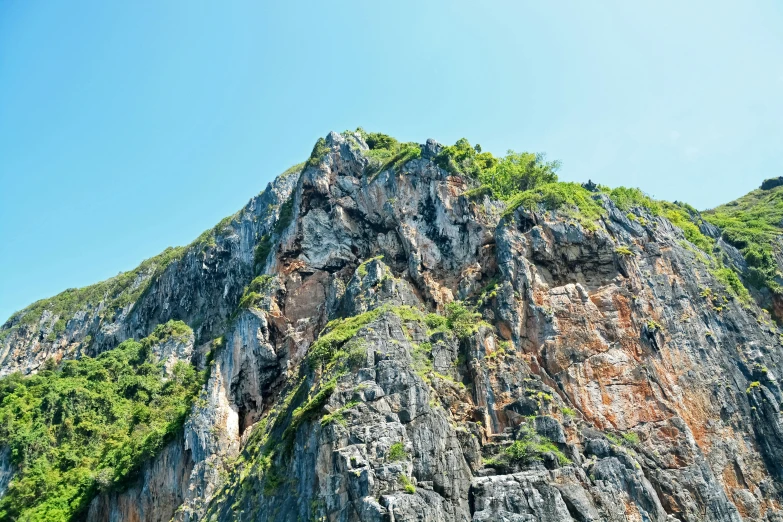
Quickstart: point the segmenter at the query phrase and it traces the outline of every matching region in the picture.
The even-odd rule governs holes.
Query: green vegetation
[[[421,310],[412,306],[408,305],[391,306],[388,309],[403,321],[406,322],[414,321],[415,322],[420,322],[424,320],[424,315]]]
[[[317,141],[312,150],[311,154],[309,158],[305,163],[305,167],[317,167],[322,159],[330,150],[329,146],[327,145],[326,141],[323,137],[319,137]]]
[[[269,235],[263,235],[259,240],[255,250],[254,257],[254,264],[260,266],[265,264],[268,257],[272,249],[272,244],[271,239]]]
[[[188,325],[181,321],[170,320],[166,323],[158,325],[149,336],[145,338],[141,341],[143,345],[149,347],[157,344],[162,343],[168,339],[173,338],[180,342],[187,342],[193,333],[192,329]]]
[[[559,464],[564,466],[571,462],[559,448],[552,442],[548,440],[532,440],[526,439],[516,441],[505,450],[505,454],[510,461],[528,464],[534,461],[538,461],[542,460],[542,455],[546,453],[553,453],[557,459]]]
[[[293,411],[290,421],[283,434],[283,439],[287,442],[287,446],[290,447],[294,437],[300,425],[317,417],[336,388],[336,384],[337,378],[335,377],[324,384],[314,396],[304,404]]]
[[[390,446],[387,455],[387,459],[389,462],[393,462],[405,460],[409,457],[405,450],[403,442],[396,442]]]
[[[303,169],[307,162],[303,162],[297,164],[290,167],[285,171],[279,175],[279,178],[286,178],[291,175],[299,172]]]
[[[699,250],[695,250],[686,243],[682,243],[682,246],[694,252],[709,268],[709,272],[723,285],[727,292],[744,303],[751,302],[751,296],[736,272],[731,268],[723,265],[719,259],[712,257],[705,257],[703,252],[712,256],[715,248],[714,240],[704,235],[699,228],[702,219],[696,210],[686,204],[654,201],[638,189],[619,187],[609,193],[610,197],[620,210],[627,211],[640,208],[655,216],[662,216],[681,229],[688,242],[696,246]],[[707,220],[722,228],[727,226],[727,222],[715,217],[723,207],[703,214]],[[615,250],[619,255],[633,255],[627,247],[620,247]],[[743,216],[741,226],[746,227],[752,226],[751,221],[747,216]],[[774,277],[774,261],[770,256],[771,270],[766,272],[769,277]],[[774,280],[762,278],[762,283],[774,288]],[[778,218],[783,220],[783,200]],[[724,229],[724,238],[731,242],[726,236],[726,229]],[[638,220],[643,218],[628,214]],[[768,239],[772,245],[773,236]],[[783,188],[780,195],[783,196]]]
[[[615,251],[619,256],[624,257],[633,257],[634,255],[633,251],[628,248],[629,247],[624,246],[620,246],[615,249]]]
[[[710,272],[724,287],[729,293],[744,303],[749,303],[752,299],[747,289],[733,269],[725,267],[715,269],[711,269]]]
[[[89,308],[95,308],[102,302],[107,303],[103,313],[113,316],[116,310],[135,302],[170,263],[181,258],[186,249],[181,247],[167,249],[159,255],[144,261],[135,269],[118,275],[105,281],[86,287],[75,289],[69,289],[53,297],[38,301],[11,316],[7,324],[12,325],[4,334],[23,325],[31,325],[37,323],[46,309],[61,320],[67,322],[78,311]]]
[[[447,320],[444,316],[434,313],[430,313],[425,316],[425,323],[430,330],[434,333],[436,331],[445,331],[448,329]]]
[[[292,193],[288,199],[281,205],[279,214],[274,229],[275,234],[279,234],[285,230],[290,224],[293,218],[293,214],[294,194]]]
[[[487,195],[507,202],[506,217],[521,207],[532,211],[555,210],[567,218],[573,219],[589,230],[595,230],[598,222],[606,213],[599,199],[600,194],[607,195],[630,219],[646,226],[648,221],[642,216],[637,216],[634,211],[644,211],[654,216],[663,216],[682,230],[685,238],[699,249],[709,254],[713,253],[715,242],[700,231],[701,218],[696,210],[687,204],[655,201],[637,188],[620,187],[613,189],[597,185],[583,186],[577,183],[559,182],[556,174],[561,164],[556,161],[547,162],[543,154],[508,152],[506,156],[499,158],[481,150],[480,145],[472,146],[464,137],[451,146],[444,147],[433,162],[449,172],[461,174],[477,180],[481,185],[464,193],[470,199],[479,199]],[[392,167],[398,167],[409,159],[406,155],[406,146],[418,156],[420,149],[416,144],[401,144],[390,136],[379,133],[368,133],[358,128],[371,150],[367,153],[374,161],[373,172]],[[762,270],[766,284],[774,289],[771,256],[760,253],[756,247],[750,257],[760,266],[767,267]],[[771,214],[767,221],[779,224],[783,218],[783,205]],[[745,294],[730,281],[729,289],[743,300]],[[619,247],[618,254],[625,257],[634,254],[626,247]],[[726,282],[725,271],[722,282]]]
[[[507,200],[520,193],[545,185],[557,182],[556,172],[560,166],[559,161],[546,162],[545,155],[525,152],[519,153],[509,149],[506,156],[497,158],[488,152],[482,152],[479,144],[474,147],[463,137],[453,145],[444,147],[433,162],[448,172],[466,175],[479,181],[482,185],[470,192],[469,197],[479,197],[485,194],[491,194],[498,199]]]
[[[479,296],[476,300],[476,306],[480,308],[482,306],[489,301],[497,297],[498,287],[498,281],[496,277],[492,277],[488,282],[482,289],[479,293]]]
[[[407,476],[408,475],[401,474],[399,477],[399,482],[403,487],[404,491],[408,494],[415,494],[416,490],[415,487]]]
[[[646,323],[646,327],[648,331],[653,332],[661,331],[663,328],[658,322],[651,318],[649,319],[648,319]]]
[[[234,219],[238,217],[238,212],[222,219],[219,223],[212,228],[205,231],[194,241],[186,248],[191,248],[200,246],[202,252],[208,248],[215,247],[217,237],[225,234],[230,231],[230,225]]]
[[[654,216],[663,216],[682,230],[686,239],[708,254],[712,253],[714,246],[714,241],[701,233],[698,226],[701,222],[698,212],[689,205],[681,203],[673,203],[662,201],[656,201],[652,199],[637,188],[618,187],[607,192],[610,198],[621,211],[630,211],[634,209],[641,209]],[[641,221],[641,218],[629,213],[636,220]],[[609,189],[601,187],[605,193]]]
[[[325,328],[329,332],[320,336],[311,346],[308,353],[307,358],[311,365],[323,364],[330,362],[334,359],[337,349],[356,335],[360,329],[381,316],[384,312],[388,311],[388,307],[382,307],[345,319],[336,319],[328,323]]]
[[[596,222],[605,214],[605,210],[595,198],[593,193],[576,183],[564,182],[556,182],[544,185],[516,194],[509,199],[506,215],[510,215],[519,207],[534,211],[538,211],[542,209],[551,210],[556,210],[566,217],[576,220],[586,228],[590,230],[596,229]]]
[[[357,272],[360,278],[365,278],[368,274],[367,270],[367,266],[370,262],[383,259],[383,255],[379,255],[364,261],[357,267]]]
[[[367,156],[370,160],[366,173],[371,176],[387,170],[397,170],[403,167],[407,162],[421,157],[421,148],[418,144],[413,142],[401,143],[394,138],[388,135],[380,133],[369,133],[358,127],[357,132],[362,135],[370,150],[368,151]]]
[[[362,134],[370,150],[394,150],[399,144],[396,139],[388,135],[381,133],[366,133],[360,127],[356,130]]]
[[[322,426],[326,426],[332,423],[336,423],[341,425],[345,425],[346,421],[344,417],[344,413],[358,405],[360,403],[357,401],[350,401],[343,406],[339,408],[333,412],[322,417],[320,422]]]
[[[626,432],[622,434],[623,439],[627,444],[632,445],[638,445],[640,440],[638,435],[634,432]]]
[[[687,205],[664,202],[660,202],[663,217],[665,217],[674,225],[681,229],[686,239],[708,254],[712,254],[714,247],[714,240],[706,236],[700,231],[699,226],[701,220],[692,208]]]
[[[776,293],[783,293],[783,289],[775,279],[780,276],[775,262],[776,240],[783,232],[783,187],[775,187],[770,190],[755,190],[736,200],[703,213],[705,220],[721,228],[723,239],[741,251],[749,267],[747,281],[757,288],[766,287]]]
[[[170,322],[155,329],[154,333],[140,342],[129,340],[95,358],[66,361],[58,370],[51,364],[39,374],[27,377],[15,374],[0,380],[0,443],[10,449],[12,462],[18,470],[0,504],[0,519],[37,521],[70,520],[84,511],[92,497],[99,491],[121,490],[143,462],[156,454],[180,429],[202,382],[202,377],[192,366],[179,362],[165,377],[162,363],[152,360],[151,347],[169,336],[182,337],[191,335],[190,329],[182,322]]]
[[[498,197],[505,200],[520,192],[531,190],[537,187],[555,183],[558,179],[556,173],[560,166],[559,161],[547,162],[543,154],[519,153],[509,150],[506,156],[498,159],[494,166],[479,173],[479,179],[484,185],[489,186]]]
[[[617,435],[610,433],[604,433],[604,436],[613,444],[617,446],[633,446],[639,444],[640,440],[638,435],[634,432],[624,432],[618,437]]]
[[[543,460],[544,454],[549,453],[553,455],[561,466],[569,465],[571,462],[562,451],[550,440],[537,434],[532,426],[533,418],[529,418],[527,423],[520,426],[520,431],[516,440],[501,453],[493,458],[485,460],[484,464],[490,467],[507,468],[511,465],[528,465],[534,462]]]
[[[488,152],[481,152],[481,145],[471,146],[467,139],[461,138],[454,145],[444,147],[434,160],[437,165],[450,173],[463,174],[477,179],[481,179],[481,174],[495,167],[498,163],[498,159]]]
[[[565,406],[561,408],[561,410],[562,414],[566,417],[575,417],[577,412],[573,409]]]
[[[660,204],[652,199],[637,188],[618,187],[609,191],[608,195],[619,209],[625,212],[629,211],[635,208],[640,208],[656,216],[661,214]]]
[[[453,331],[456,336],[460,339],[468,338],[477,332],[480,326],[487,324],[481,319],[481,314],[472,311],[465,307],[461,302],[456,301],[446,305],[446,326]]]
[[[353,369],[363,362],[366,356],[366,347],[362,341],[351,341],[360,329],[378,318],[385,313],[390,312],[396,314],[402,321],[424,321],[424,314],[417,309],[409,306],[393,306],[385,305],[370,311],[351,317],[343,319],[336,319],[329,322],[324,329],[327,333],[323,334],[313,343],[308,352],[307,359],[312,366],[321,365],[333,365],[339,361]]]
[[[367,348],[365,339],[352,339],[334,351],[330,363],[333,366],[338,363],[345,369],[355,370],[365,365],[367,357]]]
[[[239,308],[248,308],[257,306],[265,296],[269,295],[273,291],[274,277],[269,275],[262,275],[253,279],[249,285],[245,289],[239,303]]]
[[[433,372],[432,353],[432,344],[429,342],[424,342],[419,344],[414,344],[412,348],[413,369],[426,383],[431,384],[430,373]]]

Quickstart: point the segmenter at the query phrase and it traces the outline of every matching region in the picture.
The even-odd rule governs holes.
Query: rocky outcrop
[[[388,520],[781,521],[783,438],[777,377],[783,370],[780,333],[764,311],[732,294],[716,276],[715,259],[689,242],[681,229],[641,208],[621,212],[608,196],[594,194],[606,214],[590,226],[566,213],[507,208],[487,195],[474,195],[475,181],[446,172],[433,162],[441,147],[429,140],[418,157],[375,173],[362,135],[331,133],[324,142],[325,154],[313,157],[305,168],[278,180],[221,228],[214,242],[191,247],[156,276],[142,296],[110,320],[86,313],[70,319],[57,355],[67,357],[104,350],[123,339],[143,336],[168,319],[182,319],[196,331],[194,349],[161,347],[161,358],[193,361],[209,374],[180,437],[146,464],[128,491],[101,493],[90,506],[89,520]],[[54,352],[40,337],[43,327],[59,319],[44,316],[37,327],[16,329],[4,342],[3,371],[32,371]],[[744,261],[734,248],[719,241],[717,255],[738,265]],[[720,231],[705,229],[702,233],[720,238]]]
[[[122,492],[108,492],[99,494],[91,503],[87,515],[87,520],[115,522],[132,522],[141,521],[168,522],[187,496],[192,463],[191,455],[185,450],[182,440],[176,440],[169,443],[156,458],[145,465],[134,484]]]

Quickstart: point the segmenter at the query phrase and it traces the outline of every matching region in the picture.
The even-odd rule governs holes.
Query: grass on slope
[[[520,207],[532,210],[538,210],[542,208],[549,210],[558,210],[567,217],[578,220],[585,228],[592,230],[596,229],[596,222],[607,212],[594,198],[594,194],[587,190],[577,183],[561,182],[553,182],[512,195],[508,200],[506,215],[510,215],[515,210]]]
[[[774,257],[777,239],[783,232],[783,187],[777,187],[770,190],[757,189],[734,201],[703,213],[705,219],[720,228],[724,239],[741,251],[750,268],[749,281],[756,287],[766,286],[776,293],[781,293],[783,289],[775,280],[777,273],[777,267]]]
[[[162,363],[154,362],[150,356],[150,347],[167,336],[182,337],[191,331],[182,322],[171,322],[157,328],[151,336],[139,342],[129,340],[95,358],[66,361],[58,370],[50,363],[47,370],[28,377],[15,374],[0,380],[0,445],[7,447],[17,471],[0,503],[0,520],[41,521],[67,521],[86,508],[94,494],[101,490],[120,489],[145,460],[155,455],[180,428],[201,385],[201,376],[192,366],[180,362],[175,365],[169,378],[164,378]]]
[[[370,161],[366,174],[371,177],[379,173],[389,169],[395,170],[400,168],[407,162],[421,157],[421,148],[417,143],[411,142],[402,143],[390,136],[382,133],[369,133],[358,127],[356,132],[360,134],[367,144],[370,150],[366,154]]]
[[[205,231],[187,247],[169,247],[160,254],[144,261],[136,268],[101,282],[81,288],[70,288],[52,297],[37,301],[20,311],[14,313],[0,329],[0,342],[22,326],[36,324],[41,318],[44,311],[48,311],[59,318],[54,326],[56,335],[65,331],[66,322],[78,312],[104,303],[105,311],[102,315],[112,318],[117,310],[137,301],[157,277],[161,275],[168,265],[174,261],[182,258],[189,249],[211,247],[216,245],[216,238],[230,230],[229,224],[239,215],[235,214],[223,219],[214,227]],[[288,225],[292,218],[292,204],[294,200],[290,199],[283,204],[278,222],[275,228],[276,232]],[[269,236],[263,237],[256,252],[256,263],[266,260],[272,246]],[[284,178],[298,172],[304,167],[305,163],[300,163],[289,168],[278,177]],[[54,335],[46,340],[53,341]]]
[[[157,256],[144,261],[136,268],[99,283],[85,287],[68,289],[56,296],[38,301],[13,315],[6,324],[5,331],[0,334],[0,338],[7,336],[11,330],[23,325],[35,324],[46,310],[66,321],[79,311],[89,306],[96,306],[105,301],[107,313],[111,313],[115,310],[136,301],[144,292],[152,281],[174,260],[181,258],[186,249],[182,247],[170,248]]]

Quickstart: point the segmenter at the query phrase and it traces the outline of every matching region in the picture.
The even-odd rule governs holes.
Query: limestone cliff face
[[[209,377],[179,437],[145,465],[130,488],[94,498],[88,520],[133,520],[526,521],[701,521],[782,521],[783,433],[778,376],[783,370],[780,333],[764,311],[731,295],[714,275],[712,259],[687,241],[680,228],[639,208],[622,213],[608,197],[595,195],[606,215],[589,228],[562,213],[507,208],[489,197],[466,194],[475,182],[442,170],[433,161],[441,147],[432,140],[421,146],[421,157],[370,175],[367,145],[359,134],[331,134],[325,140],[326,150],[310,164],[278,180],[214,234],[214,240],[196,243],[162,270],[139,276],[153,278],[139,298],[113,314],[102,314],[99,306],[77,312],[51,341],[50,330],[60,318],[44,312],[37,323],[16,328],[3,339],[2,372],[33,371],[49,357],[75,357],[112,348],[119,340],[146,335],[158,324],[174,318],[187,322],[196,334],[194,347],[161,347],[161,357],[186,359],[209,368]],[[464,301],[475,313],[460,322],[449,302]],[[732,247],[719,241],[721,257],[742,258]],[[244,289],[259,273],[267,275],[252,294]],[[703,224],[702,233],[719,239],[720,230]],[[2,483],[13,472],[2,458]]]

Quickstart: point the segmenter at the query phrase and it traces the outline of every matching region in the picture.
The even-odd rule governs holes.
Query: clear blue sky
[[[129,269],[168,246],[186,244],[258,193],[278,173],[307,157],[317,136],[360,126],[421,142],[430,136],[448,144],[463,136],[495,153],[516,150],[543,151],[562,162],[562,179],[638,186],[658,198],[685,200],[703,209],[734,198],[758,186],[763,178],[783,174],[783,6],[778,0],[739,1],[499,1],[294,2],[230,1],[4,1],[0,10],[0,321],[29,303],[71,287],[87,285]]]

